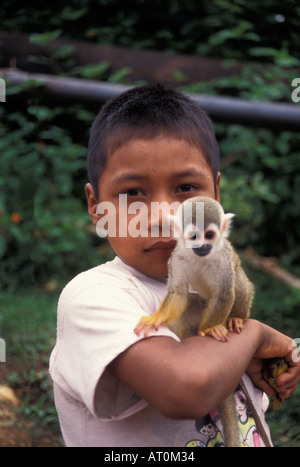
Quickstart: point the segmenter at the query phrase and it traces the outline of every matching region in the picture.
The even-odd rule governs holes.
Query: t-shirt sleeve
[[[50,360],[50,372],[53,380],[68,394],[79,402],[83,402],[94,416],[104,419],[121,419],[147,405],[146,401],[141,400],[139,396],[126,386],[121,383],[107,370],[107,366],[121,353],[129,347],[144,337],[135,335],[134,329],[139,319],[149,311],[140,291],[133,288],[105,287],[98,284],[81,291],[68,302],[63,295],[59,301],[58,312],[61,316],[57,336],[57,343]],[[149,336],[168,336],[179,340],[167,327],[162,327],[157,331],[150,332]]]

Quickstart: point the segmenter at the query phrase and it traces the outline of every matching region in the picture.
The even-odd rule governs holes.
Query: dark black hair
[[[173,88],[159,84],[131,88],[110,101],[102,107],[91,128],[88,153],[88,175],[96,196],[98,199],[98,181],[105,167],[107,157],[124,143],[135,138],[141,138],[150,139],[159,135],[166,135],[186,140],[192,145],[198,147],[202,152],[212,171],[215,187],[217,182],[219,163],[219,151],[212,123],[206,112],[201,109],[197,103],[184,94]]]

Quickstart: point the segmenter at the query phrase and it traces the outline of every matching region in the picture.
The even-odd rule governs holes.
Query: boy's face
[[[168,272],[167,263],[176,243],[168,233],[167,237],[163,228],[165,220],[163,211],[157,210],[158,203],[181,203],[187,199],[199,195],[206,196],[219,200],[219,189],[220,175],[215,191],[212,172],[201,151],[184,140],[164,136],[160,136],[153,139],[133,139],[120,147],[108,157],[105,169],[98,182],[99,200],[96,199],[91,185],[86,185],[89,213],[95,226],[102,216],[96,212],[98,203],[109,202],[115,207],[113,218],[116,224],[116,233],[108,236],[111,246],[119,257],[127,264],[145,274],[155,277],[167,276]],[[124,221],[127,228],[126,236],[124,234]],[[140,228],[143,234],[135,236]],[[142,211],[136,208],[139,206],[145,207]]]

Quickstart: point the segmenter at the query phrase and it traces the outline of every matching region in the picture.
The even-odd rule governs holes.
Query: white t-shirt
[[[54,385],[55,402],[63,436],[66,446],[147,447],[222,446],[221,425],[218,411],[214,410],[202,420],[170,420],[163,416],[152,406],[119,381],[107,370],[107,366],[121,353],[141,339],[134,333],[134,329],[140,318],[146,314],[152,314],[158,307],[166,293],[166,284],[138,272],[124,263],[119,257],[114,260],[79,274],[64,288],[58,304],[57,341],[50,358],[50,372]],[[251,446],[264,444],[259,436],[241,390],[237,388],[236,397],[243,444]],[[267,406],[267,397],[252,385],[248,377],[244,376],[244,381],[268,434],[270,434],[264,420],[264,412]],[[160,327],[158,331],[149,332],[149,336],[168,336],[179,341],[178,337],[166,327]]]

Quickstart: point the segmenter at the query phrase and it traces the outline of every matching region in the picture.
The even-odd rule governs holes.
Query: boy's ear
[[[87,199],[88,208],[88,212],[92,221],[94,225],[96,225],[100,217],[100,216],[97,212],[98,201],[96,198],[92,185],[88,182],[85,186],[85,191]]]
[[[219,171],[218,173],[217,180],[215,188],[215,197],[216,201],[220,202],[220,185],[221,175]]]

